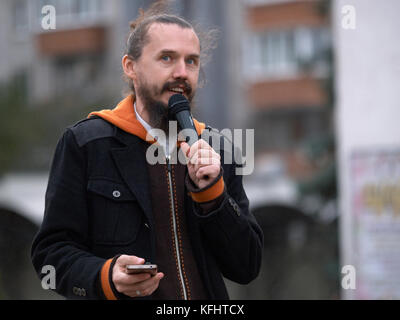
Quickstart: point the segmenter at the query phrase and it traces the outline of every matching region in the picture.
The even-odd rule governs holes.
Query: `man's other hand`
[[[140,264],[144,264],[145,260],[141,258],[134,256],[125,255],[121,255],[117,260],[113,268],[112,280],[117,291],[131,297],[149,296],[158,288],[160,280],[164,277],[164,273],[158,272],[156,275],[152,276],[148,273],[132,274],[126,274],[126,265],[133,264],[139,265]]]

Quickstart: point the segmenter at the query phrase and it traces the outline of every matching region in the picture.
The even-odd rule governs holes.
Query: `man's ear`
[[[124,72],[126,76],[134,81],[136,80],[136,72],[135,63],[128,55],[124,55],[122,59],[122,67]]]

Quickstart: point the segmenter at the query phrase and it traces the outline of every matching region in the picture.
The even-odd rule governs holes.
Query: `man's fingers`
[[[193,165],[208,165],[216,163],[213,159],[217,159],[220,161],[221,157],[208,143],[201,139],[191,146],[190,146],[185,142],[182,143],[181,146],[182,151],[186,157],[187,163],[189,166],[193,167]]]
[[[143,288],[141,291],[141,295],[146,296],[150,295],[158,288],[160,280],[164,277],[164,274],[163,273],[159,273],[150,279],[143,282],[142,281],[143,287]]]
[[[190,159],[198,150],[202,149],[209,150],[213,150],[211,146],[205,141],[203,139],[199,139],[199,140],[195,142],[191,147],[190,145],[190,150],[188,154],[186,152],[185,155]]]
[[[212,165],[204,166],[197,170],[196,173],[196,177],[199,179],[203,179],[206,175],[208,178],[208,180],[216,178],[218,176],[219,172],[220,165],[218,164],[214,164]]]
[[[220,162],[220,158],[218,156],[214,155],[210,156],[206,156],[204,155],[202,156],[198,154],[195,154],[190,160],[190,164],[194,165],[203,164],[212,164],[218,162]]]
[[[220,164],[221,157],[208,143],[201,139],[195,143],[191,146],[189,146],[185,143],[181,143],[182,150],[186,157],[189,175],[193,182],[200,187],[200,183],[203,186],[213,179],[218,176],[220,170],[221,162]]]
[[[137,286],[139,290],[145,290],[145,289],[154,285],[157,285],[157,287],[159,282],[164,276],[165,275],[161,272],[158,273],[152,277],[141,282],[135,285]]]
[[[113,280],[115,284],[119,284],[119,288],[122,290],[126,289],[133,285],[138,284],[151,278],[151,275],[147,273],[135,274],[127,274],[123,272],[118,273],[120,274],[115,275]]]
[[[220,166],[220,162],[219,159],[212,158],[208,158],[206,159],[199,159],[197,162],[197,164],[193,165],[194,171],[195,172],[197,173],[201,168],[209,167],[210,166],[214,166],[218,167]]]
[[[213,149],[201,149],[197,151],[189,160],[191,164],[197,164],[197,160],[198,161],[201,159],[210,159],[214,158],[220,160],[220,155],[216,153]]]
[[[163,273],[159,272],[154,276],[148,279],[125,288],[125,294],[126,294],[132,297],[145,296],[151,295],[154,291],[158,288],[160,280],[164,277]],[[138,295],[138,292],[140,292],[140,295]]]

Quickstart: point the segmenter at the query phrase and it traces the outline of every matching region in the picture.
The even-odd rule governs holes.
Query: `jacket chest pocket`
[[[89,222],[90,226],[91,237],[96,245],[127,245],[133,243],[136,239],[139,232],[142,221],[142,211],[136,199],[125,184],[103,179],[90,179],[87,186],[88,196],[88,203],[91,221]]]

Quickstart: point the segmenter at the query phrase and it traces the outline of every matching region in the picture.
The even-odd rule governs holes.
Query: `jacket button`
[[[78,296],[86,296],[86,292],[85,289],[76,287],[73,287],[73,293]]]
[[[113,197],[118,198],[122,195],[121,194],[120,191],[116,190],[114,190],[112,194],[113,194]]]

